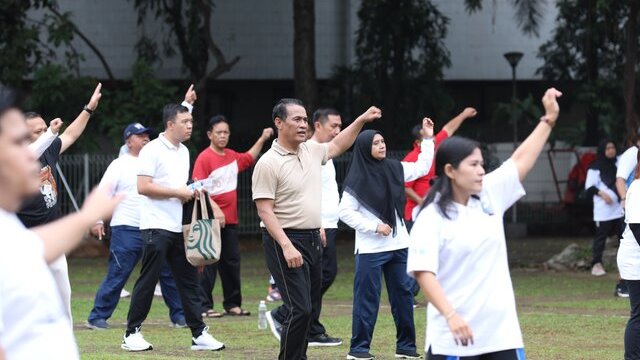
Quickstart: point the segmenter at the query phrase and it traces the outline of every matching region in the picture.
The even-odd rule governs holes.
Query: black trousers
[[[183,234],[159,229],[140,230],[144,242],[140,276],[134,286],[127,321],[127,332],[133,332],[142,325],[148,314],[152,303],[154,290],[165,260],[173,273],[184,311],[186,322],[191,330],[193,337],[198,337],[206,325],[202,320],[200,313],[201,302],[199,285],[197,281],[197,269],[186,261]]]
[[[306,359],[306,353],[308,342],[308,335],[313,309],[320,309],[317,303],[320,299],[322,279],[321,262],[322,248],[318,229],[308,230],[284,230],[295,248],[303,255],[303,266],[296,268],[289,268],[279,245],[269,234],[266,230],[263,230],[263,246],[265,251],[266,261],[268,267],[282,296],[283,305],[271,312],[282,325],[279,359]],[[277,318],[281,316],[283,321]]]
[[[606,242],[606,238],[611,235],[616,235],[620,240],[624,227],[624,218],[620,218],[607,221],[600,221],[596,222],[596,233],[593,241],[592,248],[593,257],[592,262],[592,266],[597,263],[601,263],[603,254],[605,247]]]
[[[199,278],[202,302],[201,313],[214,308],[212,292],[215,286],[216,279],[216,275],[219,274],[222,285],[223,293],[223,309],[228,310],[242,305],[240,266],[241,259],[240,255],[237,225],[227,225],[221,229],[221,237],[222,239],[220,260],[215,264],[205,266]]]
[[[625,280],[628,285],[630,300],[630,317],[627,323],[624,338],[624,347],[625,349],[624,360],[635,360],[640,359],[640,280]]]

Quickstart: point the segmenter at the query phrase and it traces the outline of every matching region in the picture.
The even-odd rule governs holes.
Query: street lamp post
[[[516,88],[516,68],[519,62],[523,56],[523,52],[508,52],[503,55],[508,62],[511,67],[512,71],[512,87],[511,110],[511,117],[513,125],[513,141],[514,151],[518,145],[518,122],[516,116],[516,99],[517,95]],[[512,211],[512,223],[517,223],[517,204],[514,204]]]

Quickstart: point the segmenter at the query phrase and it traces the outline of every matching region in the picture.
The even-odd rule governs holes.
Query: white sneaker
[[[127,290],[123,288],[121,291],[120,296],[120,298],[126,298],[130,296],[131,295]]]
[[[159,284],[156,284],[154,291],[154,296],[162,297],[163,296],[162,293],[161,288]]]
[[[196,351],[201,350],[207,350],[218,351],[224,349],[225,345],[217,340],[212,336],[208,332],[209,327],[205,327],[201,334],[198,338],[192,338],[192,344],[191,349]]]
[[[152,344],[151,344],[144,339],[140,331],[139,326],[134,333],[129,334],[129,336],[125,335],[121,346],[123,350],[135,352],[139,351],[143,351],[152,350],[153,348]]]
[[[602,264],[600,263],[595,263],[592,268],[591,273],[593,276],[602,276],[606,275],[606,271],[604,269]]]

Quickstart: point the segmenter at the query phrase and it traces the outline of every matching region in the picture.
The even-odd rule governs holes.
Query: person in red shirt
[[[430,181],[435,175],[435,162],[427,174],[427,175],[410,182],[405,182],[405,194],[407,198],[404,217],[407,230],[410,230],[413,223],[412,218],[412,214],[415,207],[421,205],[430,188]],[[467,106],[462,112],[445,124],[441,130],[435,136],[434,140],[435,150],[446,139],[454,134],[466,119],[474,117],[477,113],[476,109]],[[412,134],[414,141],[412,150],[404,157],[403,162],[416,162],[420,153],[420,143],[423,137],[422,132],[422,124],[415,126],[412,130]]]
[[[250,313],[242,309],[242,302],[240,278],[240,255],[237,229],[238,219],[237,196],[237,180],[238,174],[252,166],[259,154],[264,144],[273,134],[273,128],[265,128],[255,144],[245,153],[239,153],[227,148],[230,135],[229,121],[222,115],[216,115],[209,120],[207,135],[211,144],[199,154],[195,162],[192,176],[193,180],[202,180],[204,187],[211,195],[211,199],[218,205],[224,216],[220,219],[223,226],[221,230],[222,244],[220,261],[216,264],[205,266],[200,279],[200,284],[203,291],[203,315],[210,317],[219,317],[225,314],[232,315],[249,315]],[[213,302],[212,291],[214,287],[217,273],[219,273],[222,284],[224,313],[213,312]]]

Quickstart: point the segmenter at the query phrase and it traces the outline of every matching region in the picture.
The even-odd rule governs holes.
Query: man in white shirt
[[[638,148],[640,145],[640,129],[639,127],[636,139],[635,144],[626,150],[618,159],[616,177],[616,187],[622,208],[625,208],[626,192],[633,178],[633,172],[637,164],[637,158]]]
[[[177,283],[187,323],[192,333],[192,350],[221,350],[225,345],[208,334],[208,330],[200,315],[201,301],[199,295],[200,288],[197,279],[197,270],[186,261],[182,230],[182,204],[194,197],[194,192],[187,187],[189,172],[189,150],[181,143],[191,138],[193,119],[187,108],[181,105],[169,104],[163,109],[163,121],[166,129],[158,138],[148,143],[139,154],[137,188],[142,197],[141,206],[140,227],[144,246],[141,273],[134,287],[127,322],[127,328],[121,348],[128,351],[141,351],[150,350],[154,347],[143,338],[140,328],[150,309],[153,297],[153,292],[164,262],[168,263]]]
[[[82,239],[87,229],[99,218],[108,217],[121,199],[117,197],[112,198],[105,190],[94,191],[86,199],[80,211],[53,222],[27,230],[15,214],[25,199],[37,193],[40,186],[39,165],[34,152],[29,148],[30,138],[23,114],[17,108],[0,111],[0,359],[5,358],[13,360],[28,359],[78,359],[79,355],[72,331],[71,323],[47,265],[75,247]]]
[[[113,194],[125,194],[125,200],[118,206],[110,222],[111,229],[110,253],[107,274],[96,294],[94,304],[87,321],[87,327],[97,330],[108,329],[107,321],[111,316],[117,305],[120,298],[120,293],[136,265],[142,256],[143,244],[139,228],[141,195],[138,194],[137,187],[138,156],[142,148],[148,143],[151,130],[138,123],[132,123],[125,128],[123,136],[128,152],[115,159],[106,170],[100,183],[100,188],[111,183]],[[160,274],[160,282],[164,291],[162,292],[165,302],[170,309],[171,325],[177,327],[186,327],[186,322],[176,285],[169,268],[165,263]],[[106,234],[102,220],[91,229],[92,234],[100,239]]]

